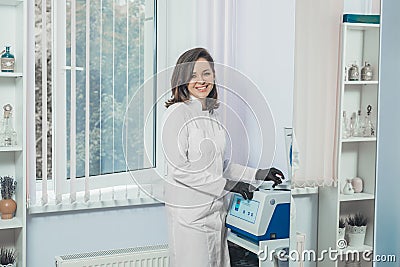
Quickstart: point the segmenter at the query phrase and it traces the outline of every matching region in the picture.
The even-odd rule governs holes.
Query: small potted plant
[[[346,233],[348,238],[349,246],[355,247],[364,245],[365,235],[366,234],[367,222],[368,222],[367,217],[360,213],[356,213],[355,215],[349,215],[347,219],[347,226]]]
[[[0,250],[0,267],[16,267],[16,254],[14,249],[9,249],[2,247]]]
[[[8,176],[3,176],[5,177],[0,177],[0,183],[2,200],[0,201],[0,205],[1,219],[12,219],[14,216],[17,205],[15,201],[12,198],[15,192],[17,182],[12,177]]]
[[[338,237],[339,240],[343,240],[345,236],[345,220],[342,218],[340,218],[339,221]]]

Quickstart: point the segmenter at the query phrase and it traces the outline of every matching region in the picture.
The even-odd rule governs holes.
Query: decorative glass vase
[[[352,64],[348,71],[348,80],[351,81],[358,81],[359,79],[360,74],[359,71],[358,67],[356,63],[355,63],[353,64]]]
[[[3,122],[2,128],[0,131],[0,146],[13,146],[17,145],[17,136],[16,132],[13,127],[12,122],[12,107],[10,104],[6,104],[3,108],[4,109]]]
[[[375,136],[375,126],[373,121],[372,120],[372,114],[371,116],[372,111],[372,107],[373,106],[369,105],[367,107],[367,114],[365,118],[365,126],[364,137],[371,137]]]
[[[373,76],[373,70],[370,64],[366,61],[365,60],[365,64],[364,66],[361,70],[361,80],[365,81],[369,81],[372,80]]]
[[[342,120],[342,139],[345,139],[350,137],[349,126],[347,115],[346,111],[343,111]]]
[[[5,52],[1,57],[1,71],[4,72],[14,72],[15,62],[14,54],[13,56],[10,52],[10,46],[6,46]]]

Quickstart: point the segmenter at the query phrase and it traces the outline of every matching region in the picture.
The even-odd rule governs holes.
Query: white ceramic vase
[[[341,240],[345,238],[345,227],[343,228],[338,228],[338,240]]]
[[[357,261],[348,261],[347,263],[346,261],[345,267],[361,267],[361,262]]]
[[[368,226],[352,226],[348,225],[346,231],[346,232],[348,239],[348,245],[352,247],[356,247],[363,246],[364,244],[365,237],[366,231],[366,227]]]
[[[356,177],[351,180],[351,183],[354,190],[354,193],[361,193],[363,190],[363,180],[361,178],[357,177]]]
[[[346,179],[346,183],[343,189],[343,194],[346,195],[354,195],[354,190],[352,186],[351,181],[349,178],[347,181]]]

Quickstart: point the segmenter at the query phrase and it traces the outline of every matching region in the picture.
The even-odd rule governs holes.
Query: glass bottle
[[[353,64],[352,64],[348,71],[348,80],[351,81],[358,81],[359,79],[359,70],[357,65],[356,62]]]
[[[10,52],[10,46],[6,46],[5,53],[2,54],[1,59],[1,71],[4,72],[14,72],[15,61],[14,54],[13,56]]]
[[[367,108],[367,115],[365,121],[365,129],[364,136],[367,137],[375,136],[375,127],[373,121],[372,123],[372,118],[371,114],[372,110],[372,106],[370,105],[368,105]]]
[[[364,66],[361,70],[361,80],[368,81],[372,80],[373,76],[373,70],[370,64],[366,61],[365,62]]]
[[[361,115],[361,110],[358,110],[358,111],[355,117],[354,128],[354,136],[357,137],[363,136],[363,125]]]
[[[345,139],[349,137],[348,118],[347,120],[347,118],[346,111],[343,111],[342,124],[342,139]]]
[[[350,116],[349,130],[349,134],[351,137],[356,136],[356,114],[357,113],[353,112],[351,118]]]
[[[17,145],[17,135],[12,125],[12,117],[11,110],[12,112],[12,107],[10,104],[6,104],[3,108],[4,109],[3,124],[2,130],[0,136],[1,136],[0,145],[3,146],[13,146]]]

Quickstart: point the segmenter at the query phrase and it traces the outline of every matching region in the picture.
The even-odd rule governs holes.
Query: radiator
[[[56,267],[168,267],[168,245],[156,245],[152,246],[129,248],[112,250],[93,252],[60,256],[56,256]]]

